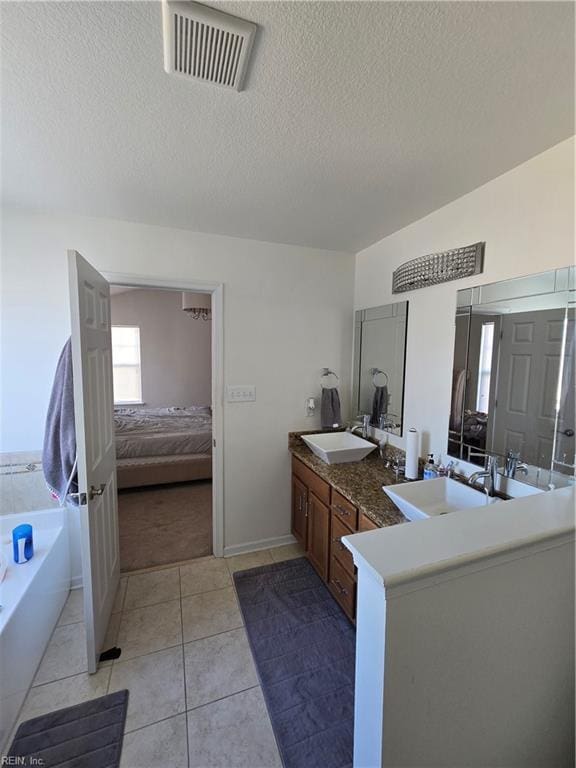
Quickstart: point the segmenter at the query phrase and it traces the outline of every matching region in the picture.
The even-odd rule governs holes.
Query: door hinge
[[[213,437],[212,445],[213,443],[213,447],[216,447],[216,441]]]

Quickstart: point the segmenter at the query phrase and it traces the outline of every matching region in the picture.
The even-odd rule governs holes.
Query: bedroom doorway
[[[128,572],[178,563],[213,554],[222,555],[220,490],[221,478],[220,446],[215,434],[218,415],[221,340],[219,287],[179,282],[164,285],[153,279],[107,274],[111,287],[111,314],[119,526],[121,571]]]

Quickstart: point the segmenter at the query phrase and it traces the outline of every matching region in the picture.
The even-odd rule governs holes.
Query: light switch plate
[[[227,402],[252,402],[256,400],[256,390],[255,385],[229,385],[227,388]]]

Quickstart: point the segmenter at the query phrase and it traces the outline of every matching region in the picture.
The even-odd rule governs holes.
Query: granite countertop
[[[291,453],[332,486],[378,526],[383,527],[408,522],[392,501],[382,490],[382,485],[393,485],[403,481],[397,478],[393,470],[386,468],[377,449],[359,462],[328,465],[314,455],[300,437],[307,432],[289,432],[289,449]]]

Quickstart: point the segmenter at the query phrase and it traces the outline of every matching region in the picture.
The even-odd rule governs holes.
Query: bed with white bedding
[[[212,417],[210,407],[202,406],[176,407],[119,406],[115,408],[114,416],[116,441],[118,488],[122,488],[212,478]]]

